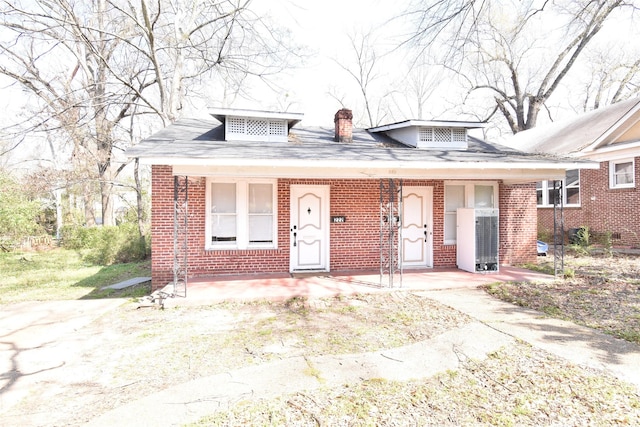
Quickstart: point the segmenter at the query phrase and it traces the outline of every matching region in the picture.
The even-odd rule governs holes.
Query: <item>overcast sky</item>
[[[344,98],[347,105],[353,97],[357,96],[357,84],[349,75],[336,64],[335,59],[352,60],[348,36],[358,31],[365,33],[372,29],[376,29],[380,36],[378,40],[381,50],[391,49],[393,45],[389,38],[381,37],[385,32],[388,36],[399,31],[397,25],[388,21],[402,10],[405,0],[388,1],[378,0],[330,0],[316,1],[294,0],[259,0],[255,3],[262,7],[266,4],[272,16],[293,31],[295,41],[308,47],[307,51],[312,53],[305,67],[292,72],[292,78],[287,78],[284,84],[288,89],[289,98],[295,103],[288,109],[305,114],[304,123],[308,125],[320,125],[333,126],[333,115],[341,107],[340,102],[327,93],[333,88],[342,94],[347,87],[351,90],[350,97]],[[249,101],[244,105],[252,105]]]

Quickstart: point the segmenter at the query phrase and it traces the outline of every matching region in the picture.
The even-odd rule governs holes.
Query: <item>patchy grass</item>
[[[56,381],[42,386],[9,411],[5,416],[19,418],[24,425],[84,425],[95,416],[125,403],[184,382],[245,367],[298,356],[311,360],[311,356],[364,352],[389,348],[427,339],[470,322],[469,317],[432,300],[403,291],[315,299],[294,298],[284,302],[231,302],[199,307],[182,307],[160,310],[153,308],[136,309],[134,304],[126,304],[102,316],[79,332],[86,339],[77,353],[82,356],[55,370]],[[309,361],[308,366],[302,374],[322,380],[320,371]],[[47,421],[40,424],[36,421],[43,413],[48,415]],[[400,320],[391,325],[388,317]]]
[[[121,378],[124,383],[138,375],[136,367],[143,366],[150,360],[162,359],[163,375],[170,377],[181,376],[182,380],[189,380],[195,375],[208,375],[294,356],[308,357],[329,354],[360,353],[410,344],[433,337],[452,328],[463,326],[471,320],[468,316],[426,298],[404,292],[390,292],[308,300],[298,297],[282,302],[255,301],[251,302],[228,302],[207,307],[179,307],[160,311],[152,309],[137,314],[135,325],[109,320],[110,329],[121,328],[123,336],[128,329],[136,337],[133,345],[137,350],[131,353],[123,363],[123,369],[133,375]],[[388,318],[398,318],[403,320],[391,324]],[[128,319],[132,314],[123,313]]]
[[[36,252],[12,252],[0,253],[0,269],[2,276],[0,283],[0,304],[28,301],[61,300],[88,298],[127,297],[137,297],[150,293],[150,284],[141,285],[120,291],[112,290],[100,291],[100,288],[129,278],[150,275],[150,266],[148,262],[117,264],[106,266],[95,265],[82,260],[80,255],[74,251],[58,249]]]
[[[617,255],[613,256],[591,255],[585,256],[565,255],[565,267],[574,274],[565,279],[549,283],[499,283],[486,286],[487,292],[499,299],[522,306],[538,310],[550,316],[567,320],[599,330],[640,345],[640,257]],[[553,258],[540,261],[543,268],[553,263]]]
[[[134,304],[125,304],[77,331],[66,344],[79,346],[65,364],[47,374],[49,381],[32,390],[21,402],[2,414],[11,420],[20,419],[24,425],[85,425],[94,417],[116,407],[186,381],[280,359],[373,351],[426,340],[471,321],[467,316],[424,297],[403,291],[316,299],[294,298],[284,302],[223,303],[205,307],[136,310]],[[418,381],[399,382],[375,379],[264,400],[248,397],[193,424],[198,426],[343,425],[359,426],[436,425],[527,426],[550,425],[640,425],[640,398],[636,389],[600,371],[577,366],[520,342],[491,354],[484,360],[473,360],[459,353],[460,368]],[[637,343],[640,320],[638,293],[638,259],[617,259],[574,263],[577,281],[560,281],[549,284],[493,284],[488,289],[501,298],[594,327],[608,328],[629,340]],[[84,263],[70,251],[54,251],[43,260],[32,254],[1,254],[0,267],[14,284],[0,283],[0,301],[24,300],[37,295],[38,282],[44,299],[99,297],[98,288],[132,276],[149,275],[146,263],[102,268]],[[311,362],[302,374],[322,380],[320,372]]]
[[[309,426],[328,425],[375,426],[420,425],[456,426],[463,425],[486,426],[591,425],[635,425],[640,423],[640,397],[632,387],[598,371],[582,368],[521,343],[492,353],[483,362],[463,358],[461,370],[447,371],[425,380],[402,382],[374,379],[355,384],[346,384],[339,388],[297,393],[272,399],[247,399],[189,425],[194,426],[260,426],[283,425]]]

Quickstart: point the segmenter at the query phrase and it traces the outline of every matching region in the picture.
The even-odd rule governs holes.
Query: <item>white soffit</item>
[[[562,168],[519,170],[495,169],[434,170],[410,169],[398,169],[392,168],[382,169],[360,168],[319,168],[311,169],[299,166],[295,167],[273,167],[269,168],[248,166],[242,167],[202,166],[173,165],[173,175],[222,177],[269,178],[300,178],[323,179],[369,179],[392,178],[416,179],[451,180],[500,180],[510,183],[524,183],[552,179],[561,179],[565,177],[566,169]]]
[[[552,179],[563,179],[567,169],[599,169],[599,163],[568,162],[550,164],[544,162],[521,165],[510,163],[487,162],[483,163],[453,164],[442,162],[364,162],[356,165],[352,162],[330,162],[326,161],[306,162],[302,167],[298,161],[246,161],[242,163],[219,161],[204,163],[176,162],[162,162],[157,164],[172,165],[175,175],[210,176],[218,176],[288,178],[324,178],[360,179],[367,178],[375,179],[382,178],[429,179],[480,179],[503,180],[507,182],[528,182]]]
[[[621,159],[640,156],[640,140],[628,143],[621,143],[600,147],[592,151],[581,153],[578,158],[596,161],[604,161]]]

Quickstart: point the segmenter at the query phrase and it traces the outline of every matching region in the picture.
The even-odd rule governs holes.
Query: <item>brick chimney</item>
[[[338,110],[334,117],[335,129],[335,136],[334,140],[337,142],[342,142],[351,143],[353,139],[352,136],[352,119],[353,115],[351,110],[345,108]]]

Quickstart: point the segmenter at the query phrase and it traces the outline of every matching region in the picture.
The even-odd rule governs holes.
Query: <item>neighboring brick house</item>
[[[640,242],[640,97],[607,106],[579,116],[573,119],[517,133],[508,144],[530,152],[546,153],[599,162],[599,170],[569,170],[563,183],[564,217],[565,231],[586,226],[595,237],[609,236],[613,246],[639,248]],[[539,231],[549,234],[553,228],[552,176],[546,181],[537,182]]]
[[[188,233],[185,240],[189,277],[246,273],[293,273],[301,271],[377,271],[385,261],[385,230],[397,223],[397,261],[402,268],[455,267],[467,249],[471,235],[457,236],[458,208],[489,208],[498,219],[496,248],[501,266],[536,261],[536,220],[535,181],[548,177],[560,179],[567,169],[590,167],[590,162],[528,154],[470,137],[469,130],[483,126],[474,122],[410,120],[368,129],[353,129],[351,110],[337,111],[332,128],[299,126],[303,114],[224,109],[214,109],[209,112],[217,121],[181,119],[128,150],[126,154],[152,166],[152,277],[154,290],[174,280],[176,246],[174,216],[180,176],[188,185]],[[384,213],[389,208],[387,192],[403,197],[400,215]]]

